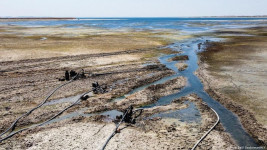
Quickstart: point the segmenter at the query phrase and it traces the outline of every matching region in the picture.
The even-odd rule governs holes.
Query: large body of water
[[[92,27],[110,29],[118,29],[127,28],[139,30],[167,29],[172,29],[185,31],[192,32],[200,32],[223,28],[241,28],[255,26],[267,26],[267,18],[78,18],[73,20],[35,20],[15,21],[9,20],[11,21],[0,22],[0,24],[18,25],[27,26],[60,26],[72,28],[79,28]]]

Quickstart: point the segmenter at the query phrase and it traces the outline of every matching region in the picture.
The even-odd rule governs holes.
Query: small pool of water
[[[45,103],[44,106],[53,105],[63,103],[69,102],[73,103],[74,102],[79,98],[80,98],[81,94],[79,95],[73,96],[64,98],[56,99],[57,100],[52,100],[48,102]]]
[[[196,123],[200,123],[201,121],[201,116],[199,111],[193,102],[187,101],[184,103],[190,105],[187,108],[178,110],[172,110],[165,112],[158,113],[153,115],[149,117],[149,119],[157,117],[164,118],[172,118],[177,119],[183,122],[191,123],[195,122]]]
[[[116,115],[117,116],[123,115],[123,113],[117,110],[109,110],[111,111],[107,111],[99,114],[102,115],[109,117],[108,118],[112,120],[116,119]]]
[[[112,111],[107,111],[99,114],[102,115],[106,116],[107,117],[103,120],[106,122],[111,122],[115,120],[116,118],[116,116],[124,115],[122,114],[124,113],[117,110],[110,110]]]
[[[83,108],[81,109],[67,114],[59,117],[50,121],[43,125],[51,124],[52,123],[61,121],[66,119],[70,119],[76,117],[82,116],[85,117],[89,117],[98,115],[102,115],[108,117],[104,120],[108,122],[115,120],[113,119],[116,119],[116,116],[123,115],[123,113],[117,110],[113,110],[107,111],[96,113],[88,113],[90,114],[84,113],[87,109],[88,108]]]
[[[140,87],[134,89],[128,93],[120,97],[116,98],[110,101],[115,102],[120,101],[131,95],[144,89],[152,85],[161,84],[162,84],[179,76],[180,75],[176,74],[171,76],[170,76],[162,78],[162,79],[156,81],[149,84],[144,85]]]

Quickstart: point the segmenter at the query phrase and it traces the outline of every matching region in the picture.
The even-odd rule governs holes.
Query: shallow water
[[[217,40],[219,39],[203,38],[193,39],[174,44],[169,46],[171,48],[176,51],[179,51],[181,47],[184,53],[172,55],[167,55],[159,58],[160,62],[176,72],[180,75],[186,77],[188,80],[188,85],[179,92],[177,93],[162,97],[155,103],[144,107],[144,108],[148,108],[156,106],[168,104],[172,102],[172,100],[185,96],[192,93],[196,93],[205,102],[218,113],[221,122],[223,126],[226,130],[232,137],[236,141],[239,146],[258,146],[253,138],[245,131],[240,122],[237,116],[223,106],[218,102],[213,99],[203,90],[203,86],[198,77],[197,78],[194,74],[198,67],[197,61],[198,63],[197,50],[197,44],[205,42],[207,40]],[[177,62],[173,61],[173,62],[166,61],[176,55],[189,55],[189,60],[185,62],[188,64],[188,68],[185,71],[179,72],[175,65]]]
[[[142,86],[134,89],[128,93],[120,97],[116,98],[110,101],[114,102],[122,100],[127,97],[146,88],[152,85],[161,84],[165,83],[165,82],[173,79],[179,76],[176,74],[171,76],[170,76],[162,78],[162,79],[156,81]]]
[[[54,100],[52,100],[50,101],[45,103],[44,106],[53,105],[63,103],[69,102],[73,103],[74,102],[79,98],[80,98],[82,94],[74,96],[58,99]]]
[[[200,123],[201,121],[201,116],[199,111],[193,102],[186,101],[185,104],[186,104],[190,105],[186,108],[179,110],[173,110],[165,112],[158,113],[153,115],[149,117],[148,118],[148,119],[157,117],[164,118],[172,118],[177,119],[183,122],[192,123]]]
[[[80,19],[68,20],[35,20],[13,21],[8,21],[0,22],[0,24],[15,25],[20,25],[30,27],[56,26],[60,27],[73,28],[85,28],[89,27],[98,28],[112,29],[112,30],[116,29],[120,30],[125,29],[146,30],[163,29],[167,29],[180,30],[191,33],[210,31],[215,29],[226,28],[241,28],[255,26],[267,26],[267,21],[266,23],[267,18],[78,18]]]
[[[174,100],[187,95],[193,93],[197,94],[205,102],[218,113],[221,122],[223,126],[226,130],[232,137],[236,141],[239,146],[258,146],[253,138],[245,131],[240,122],[237,116],[223,106],[218,102],[213,99],[203,90],[203,86],[198,77],[194,76],[194,72],[198,69],[197,44],[205,42],[207,40],[220,40],[207,37],[203,38],[196,38],[185,41],[179,42],[173,44],[168,46],[170,48],[175,51],[180,51],[182,48],[182,53],[173,54],[161,56],[159,59],[160,62],[170,69],[176,72],[176,74],[168,77],[163,78],[157,81],[140,87],[133,90],[127,94],[114,100],[115,101],[123,100],[126,97],[132,94],[142,90],[151,85],[163,83],[167,81],[175,78],[179,76],[183,76],[187,78],[188,82],[187,86],[185,87],[179,92],[169,95],[162,97],[156,102],[141,108],[150,108],[155,106],[159,106],[169,104]],[[178,110],[167,113],[159,113],[154,116],[170,117],[174,117],[180,120],[189,121],[200,121],[196,114],[195,117],[192,117],[191,113],[195,114],[197,110],[192,105],[188,109],[182,110]],[[99,115],[114,116],[122,113],[115,110],[94,114],[83,114],[84,109],[74,112],[51,121],[50,123],[60,121],[65,119],[74,117],[79,116],[88,116]],[[184,62],[188,63],[188,68],[184,71],[179,71],[175,65],[178,61],[167,61],[171,58],[178,55],[189,55],[189,60]]]
[[[88,113],[84,113],[87,109],[88,108],[83,108],[81,109],[73,112],[59,117],[50,121],[43,125],[45,125],[50,124],[56,122],[57,122],[68,119],[80,116],[87,117],[95,116],[97,115],[101,115],[106,116],[106,119],[104,119],[108,122],[112,121],[112,120],[116,119],[116,115],[117,116],[123,115],[123,113],[117,110],[111,110],[103,112],[87,114]]]

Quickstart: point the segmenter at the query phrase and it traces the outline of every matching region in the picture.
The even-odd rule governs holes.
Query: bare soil
[[[186,63],[180,62],[176,64],[176,68],[177,67],[179,71],[184,71],[188,66]]]
[[[196,142],[209,128],[216,121],[216,117],[206,104],[199,98],[193,94],[174,101],[169,105],[154,107],[155,108],[146,109],[135,125],[122,124],[120,128],[120,132],[115,135],[110,141],[105,149],[176,149],[190,149]],[[70,120],[66,120],[43,127],[23,132],[22,134],[18,135],[16,141],[9,141],[1,145],[2,148],[23,149],[49,149],[53,146],[53,149],[100,149],[108,136],[112,133],[115,127],[114,123],[104,122],[103,121],[102,117],[96,117],[84,118],[74,118]],[[166,112],[172,110],[181,110],[187,108],[187,105],[182,102],[188,100],[194,103],[200,111],[202,119],[200,123],[193,122],[191,123],[183,122],[178,119],[166,118],[154,118],[146,119],[152,115],[161,112]],[[220,125],[208,135],[204,141],[202,141],[197,149],[232,149],[235,145],[228,134],[224,132],[222,127]]]
[[[249,29],[243,29],[241,34],[249,34],[252,36],[245,36],[236,34],[235,36],[220,35],[225,32],[218,32],[219,36],[228,39],[223,42],[210,42],[206,44],[206,50],[200,54],[200,67],[196,74],[201,79],[205,86],[205,90],[215,99],[217,100],[240,117],[241,122],[245,129],[262,145],[266,146],[267,140],[267,129],[266,110],[267,103],[266,99],[267,97],[266,92],[267,88],[266,79],[266,73],[265,69],[267,66],[266,58],[267,54],[266,36],[263,36],[266,31],[266,28],[253,28]]]
[[[73,29],[61,27],[40,27],[0,26],[0,132],[4,131],[17,117],[39,104],[48,94],[52,90],[64,82],[58,80],[63,77],[66,70],[73,70],[78,71],[84,68],[87,78],[77,80],[61,88],[49,101],[57,102],[61,98],[67,98],[81,94],[92,89],[92,83],[97,82],[108,87],[107,93],[99,94],[94,94],[88,99],[76,105],[62,114],[62,116],[77,112],[87,114],[112,110],[122,111],[132,104],[135,108],[156,102],[160,97],[179,92],[187,83],[186,77],[178,77],[161,84],[151,85],[119,101],[112,100],[126,94],[136,88],[174,74],[175,73],[159,63],[157,57],[163,53],[174,53],[167,49],[158,48],[170,42],[167,38],[181,39],[186,37],[172,35],[170,31],[151,32],[147,31],[126,31],[122,30],[114,31],[90,28],[80,29]],[[107,149],[190,149],[216,120],[215,116],[202,100],[195,95],[190,95],[174,101],[170,104],[147,109],[143,113],[138,119],[135,125],[123,124],[120,128],[120,133],[116,134],[108,145]],[[72,118],[63,120],[47,125],[24,131],[1,143],[0,149],[99,149],[115,127],[114,123],[106,120],[108,116],[98,115],[83,117],[78,115]],[[71,104],[71,101],[64,101],[59,103],[43,106],[18,122],[16,129],[26,127],[46,120]],[[200,112],[201,122],[185,122],[176,118],[149,118],[155,114],[162,113],[174,110],[183,110],[189,106],[184,101],[189,101],[195,104]],[[219,125],[200,145],[197,149],[230,149],[235,145]]]

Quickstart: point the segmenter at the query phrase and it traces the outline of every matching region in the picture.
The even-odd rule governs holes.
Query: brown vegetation
[[[252,28],[243,30],[242,31],[242,35],[238,35],[241,33],[234,33],[237,35],[225,36],[220,32],[216,33],[221,37],[228,39],[222,42],[210,42],[206,43],[206,51],[199,54],[201,62],[200,64],[200,68],[197,74],[205,84],[205,87],[209,94],[226,106],[229,109],[236,113],[241,119],[242,124],[251,135],[257,139],[262,145],[266,145],[267,141],[266,133],[267,131],[267,123],[266,116],[267,96],[266,92],[267,88],[267,83],[265,78],[267,75],[267,60],[267,44],[266,46],[267,38],[263,33],[267,33],[267,28]],[[249,34],[252,36],[244,36],[244,34]]]
[[[181,56],[176,56],[170,59],[173,61],[176,61],[189,60],[189,57],[186,55],[179,55]]]

